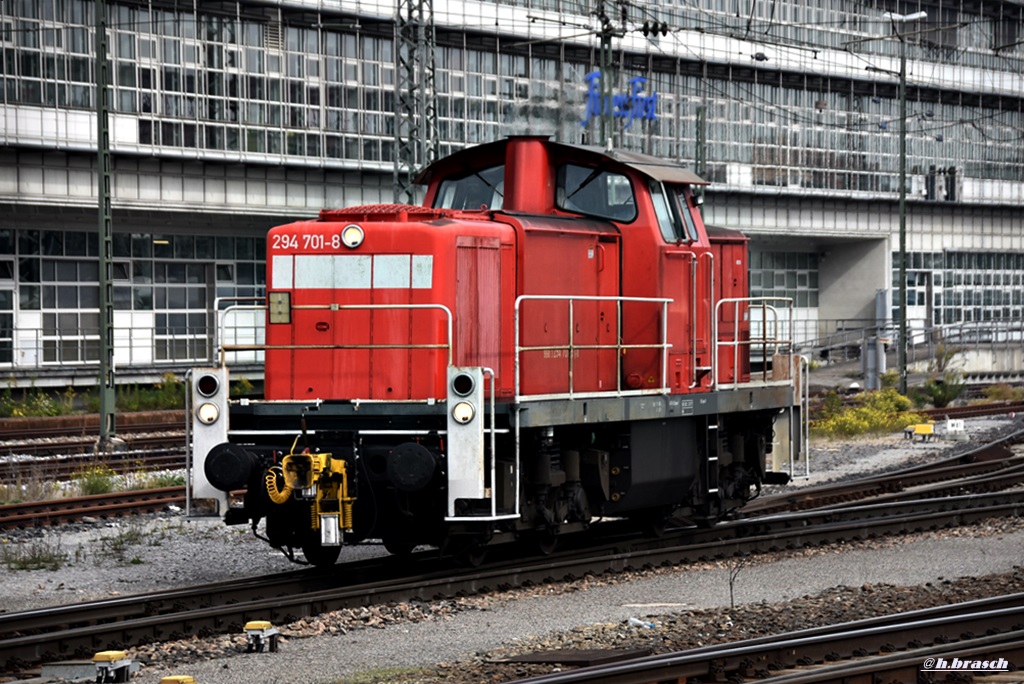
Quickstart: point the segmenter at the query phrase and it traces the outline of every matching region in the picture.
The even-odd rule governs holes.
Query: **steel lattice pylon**
[[[433,0],[398,0],[395,29],[396,63],[398,67],[396,81],[394,201],[415,204],[417,199],[413,179],[420,170],[436,158],[437,123],[435,97],[435,31],[433,17]]]

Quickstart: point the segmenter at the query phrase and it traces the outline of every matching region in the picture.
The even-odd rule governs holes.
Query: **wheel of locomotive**
[[[479,567],[483,564],[486,559],[488,549],[484,546],[472,546],[461,551],[457,556],[459,562],[466,566],[474,568]]]
[[[391,538],[383,538],[383,547],[392,555],[409,555],[415,547],[415,543],[399,539]]]
[[[722,514],[722,506],[720,500],[716,498],[712,498],[705,504],[699,507],[692,519],[697,526],[705,529],[713,527],[721,518]]]
[[[545,531],[538,534],[535,539],[536,547],[540,554],[546,556],[554,552],[558,544],[558,538],[556,534],[552,532]]]
[[[308,563],[317,567],[329,567],[334,565],[340,556],[341,546],[324,546],[318,542],[308,542],[302,545],[302,550],[306,560]]]
[[[666,530],[671,513],[670,511],[661,509],[650,509],[642,511],[630,516],[630,519],[642,533],[643,535],[656,538],[664,535]]]
[[[664,516],[654,516],[645,523],[644,534],[651,537],[658,538],[664,536],[667,526],[667,518]]]

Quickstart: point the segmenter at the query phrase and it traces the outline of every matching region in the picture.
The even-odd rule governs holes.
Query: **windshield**
[[[631,183],[625,175],[596,168],[567,164],[558,168],[556,195],[558,208],[565,210],[622,222],[632,222],[637,216],[635,199]]]
[[[474,210],[487,209],[497,210],[502,208],[503,198],[504,164],[481,170],[471,171],[460,177],[447,178],[441,182],[433,204],[435,208]]]

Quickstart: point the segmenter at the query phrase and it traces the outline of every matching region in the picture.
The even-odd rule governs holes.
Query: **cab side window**
[[[688,186],[680,185],[673,185],[668,187],[669,192],[673,199],[672,204],[679,215],[685,228],[685,234],[683,239],[687,239],[696,242],[699,238],[692,214],[693,207],[692,200],[692,193],[688,191]]]
[[[625,175],[600,169],[569,164],[565,164],[558,169],[556,176],[556,206],[563,210],[621,222],[632,222],[637,216],[635,197],[630,179]]]
[[[478,210],[485,209],[498,210],[502,208],[503,200],[504,165],[499,165],[487,169],[472,171],[462,176],[447,178],[441,182],[434,203],[434,208],[469,210]]]
[[[650,190],[652,202],[661,233],[666,242],[675,243],[685,238],[678,220],[670,205],[669,199],[666,194],[662,183],[657,181],[650,181]]]

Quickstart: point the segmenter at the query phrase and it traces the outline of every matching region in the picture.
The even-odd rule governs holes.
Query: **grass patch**
[[[98,565],[111,559],[121,563],[141,564],[143,561],[137,556],[129,556],[129,551],[145,542],[148,536],[142,526],[134,523],[130,523],[120,528],[115,534],[101,536],[98,543],[99,549],[96,560]]]
[[[36,541],[24,543],[7,543],[0,546],[0,560],[7,569],[12,571],[23,570],[44,570],[55,571],[64,566],[68,559],[68,553],[64,551],[59,543],[54,544],[46,541]]]
[[[184,474],[180,472],[159,472],[145,475],[140,478],[140,483],[144,489],[152,489],[182,486],[186,485]]]
[[[12,483],[6,484],[0,484],[0,505],[15,504],[26,502],[48,500],[61,497],[63,493],[62,489],[58,483],[44,480],[36,474],[31,474]]]

